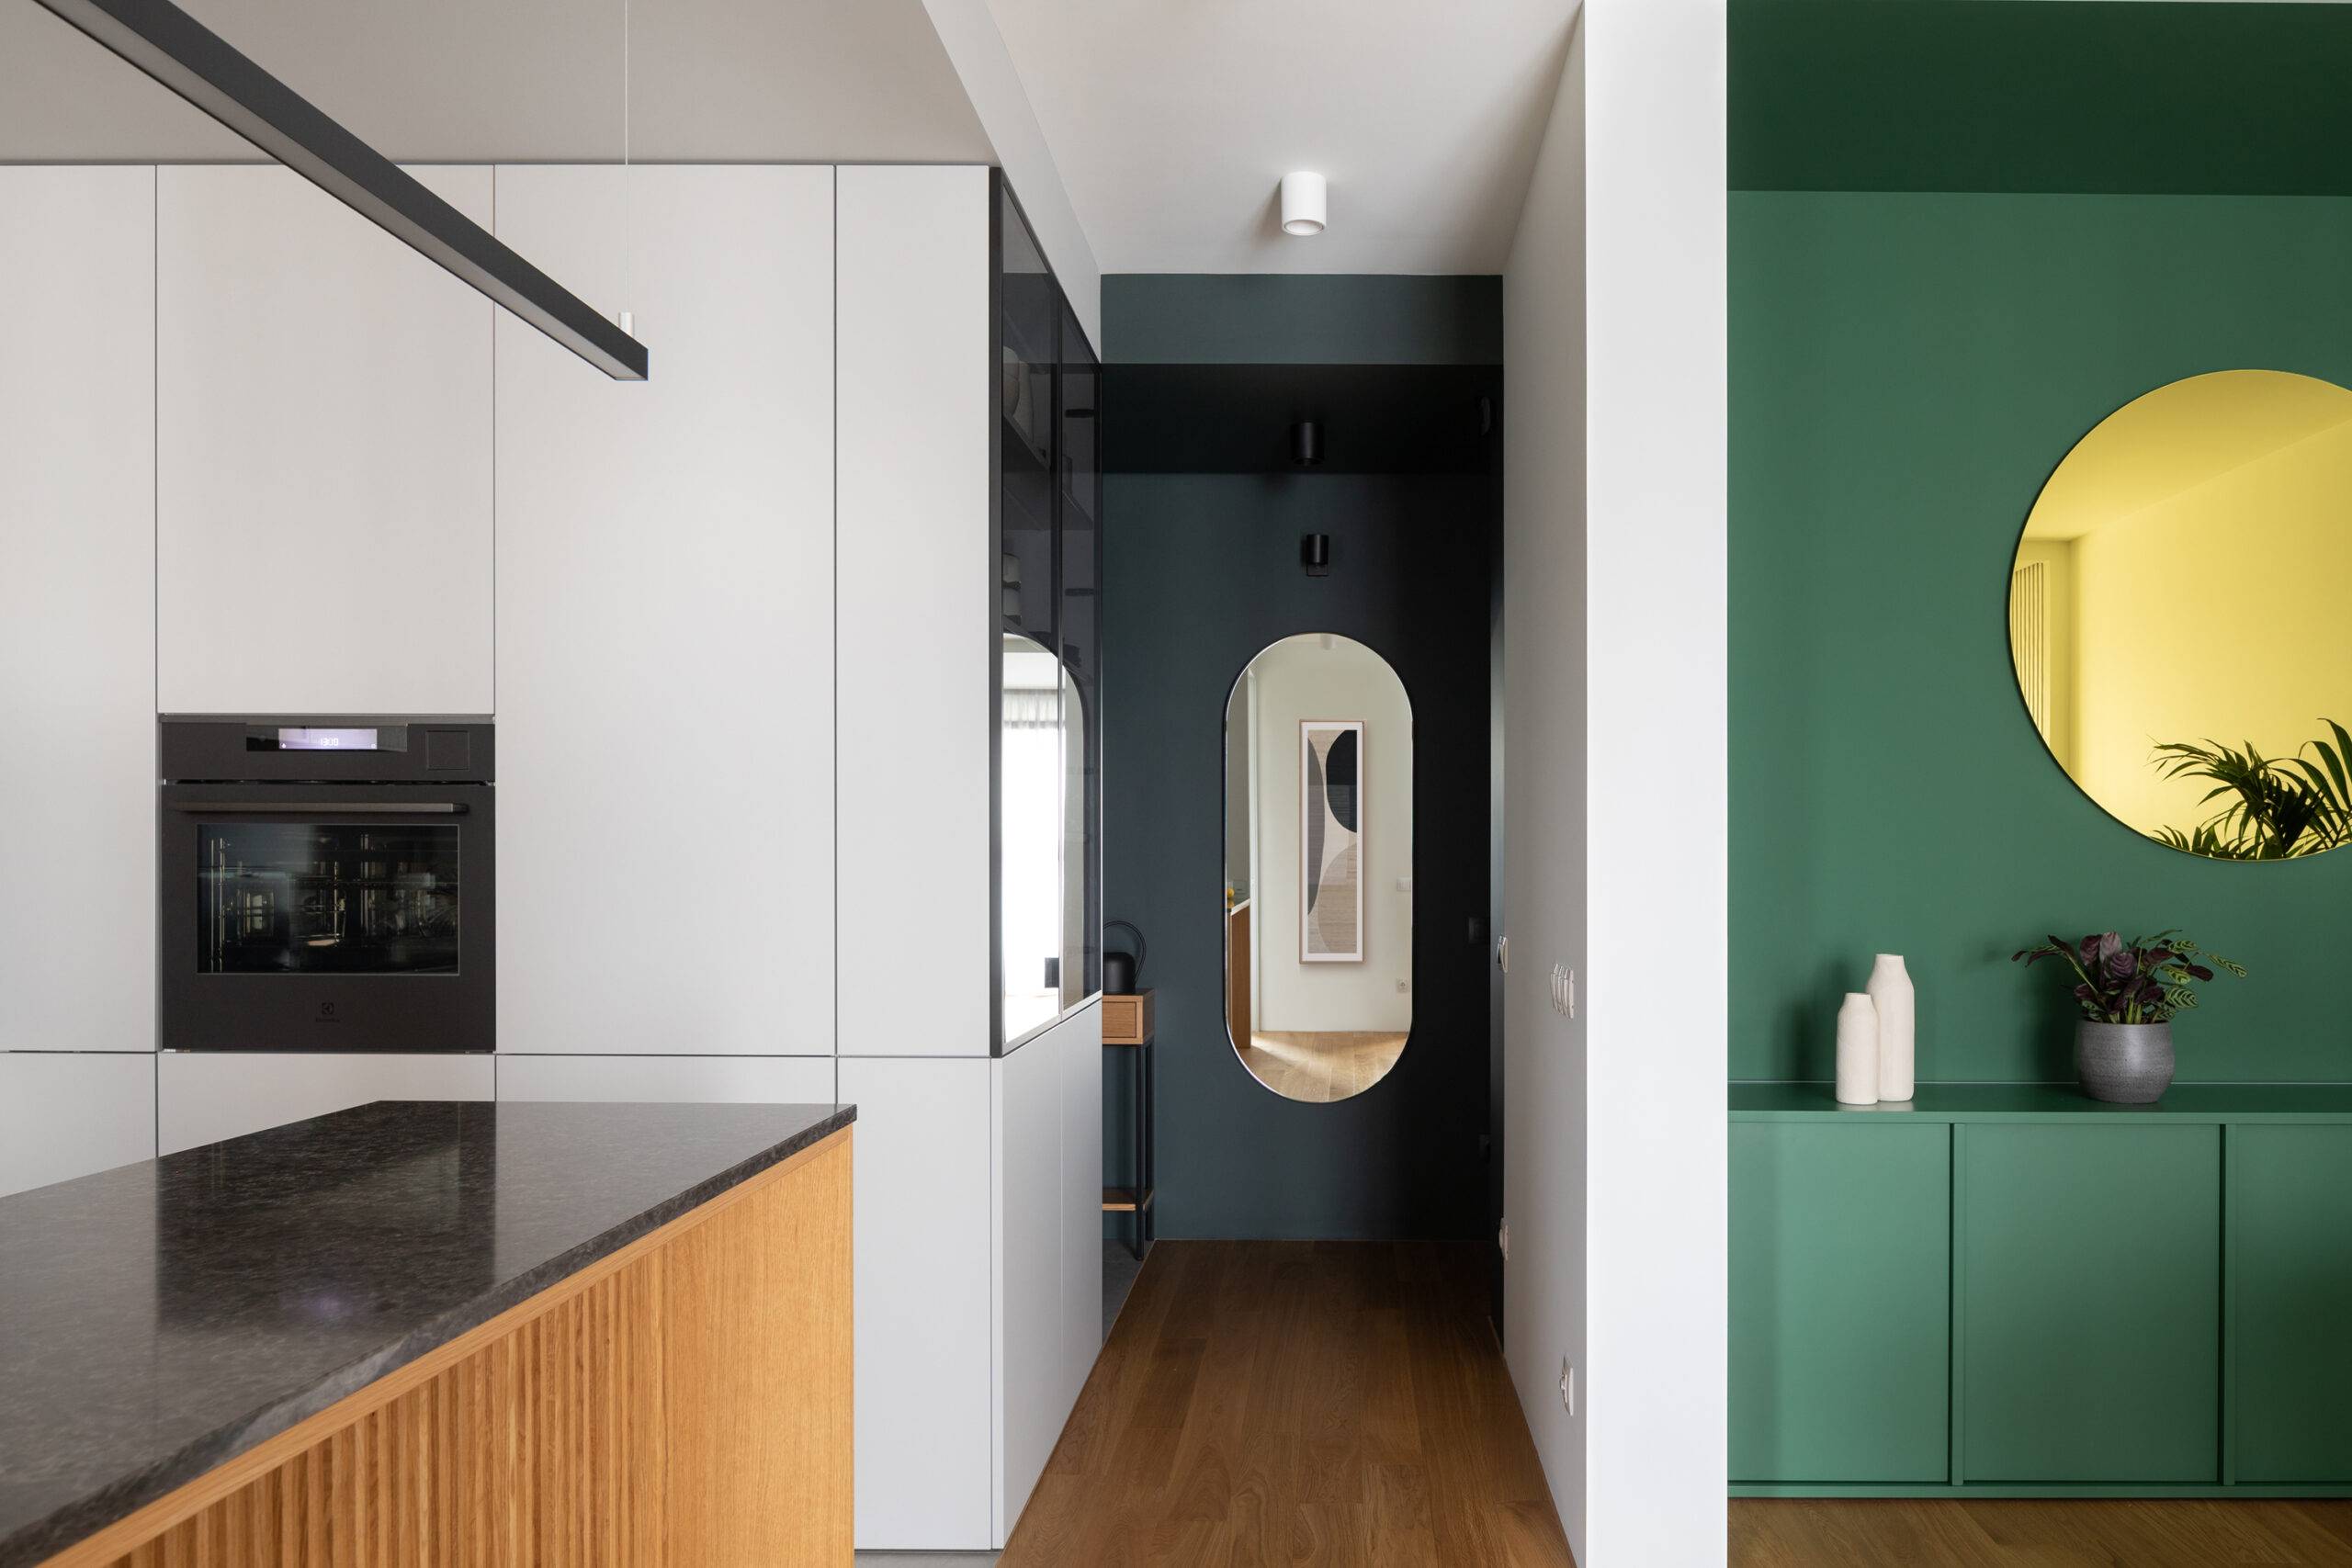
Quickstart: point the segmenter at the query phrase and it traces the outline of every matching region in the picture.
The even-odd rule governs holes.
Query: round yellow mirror
[[[2224,860],[2290,859],[2322,852],[2352,840],[2352,630],[2345,584],[2352,581],[2352,389],[2277,370],[2233,370],[2194,377],[2158,389],[2117,410],[2080,441],[2053,472],[2030,512],[2013,564],[2007,608],[2011,650],[2023,704],[2052,756],[2090,799],[2129,828],[2175,849]]]

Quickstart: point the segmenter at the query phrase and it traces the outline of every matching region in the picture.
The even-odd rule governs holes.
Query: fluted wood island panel
[[[57,1567],[175,1568],[198,1564],[264,1568],[407,1568],[435,1564],[508,1568],[848,1562],[851,1547],[850,1146],[846,1129],[345,1400],[56,1559]]]
[[[845,1125],[47,1559],[45,1568],[698,1568],[718,1564],[848,1564],[852,1540],[851,1130]]]

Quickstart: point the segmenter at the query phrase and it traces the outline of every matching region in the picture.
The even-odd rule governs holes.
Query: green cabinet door
[[[2220,1128],[2213,1125],[2147,1125],[2118,1120],[2068,1124],[1969,1125],[1958,1128],[1962,1473],[1964,1482],[2142,1483],[2213,1483],[2219,1480]]]
[[[1939,1483],[1948,1477],[1950,1126],[1887,1116],[1831,1122],[1735,1122],[1730,1129],[1730,1471],[1734,1482]]]
[[[2352,1483],[2352,1125],[2236,1125],[2229,1129],[2228,1230],[2232,1284],[2231,1340],[2234,1371],[2234,1480],[2246,1483]]]

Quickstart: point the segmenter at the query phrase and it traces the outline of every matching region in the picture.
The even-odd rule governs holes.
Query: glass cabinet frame
[[[998,708],[990,731],[991,1055],[1002,1055],[1086,1004],[1101,991],[1103,912],[1102,844],[1102,367],[1002,170],[991,172],[989,255],[991,603],[990,690]],[[1052,657],[1058,669],[1061,758],[1057,864],[1058,953],[1007,953],[1008,888],[1035,899],[1041,886],[1033,867],[1015,866],[1009,884],[1006,844],[1035,846],[1036,822],[1009,834],[1007,809],[1041,809],[1034,767],[1007,789],[1007,638],[1023,639]],[[1034,694],[1023,693],[1024,715],[1038,709]]]

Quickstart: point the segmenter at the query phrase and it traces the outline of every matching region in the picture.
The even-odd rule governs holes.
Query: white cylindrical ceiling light
[[[1321,174],[1309,171],[1295,171],[1284,175],[1281,183],[1282,226],[1285,233],[1296,237],[1312,236],[1324,231],[1327,219],[1327,193],[1325,177]]]

